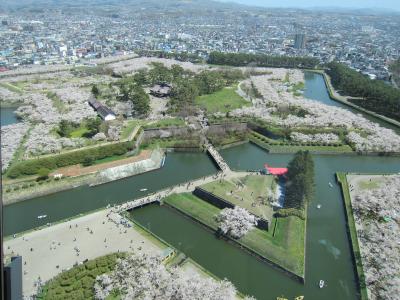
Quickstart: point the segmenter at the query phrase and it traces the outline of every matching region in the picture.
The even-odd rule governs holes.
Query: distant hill
[[[148,9],[164,9],[169,8],[173,9],[186,8],[229,8],[240,7],[243,5],[230,3],[225,3],[209,0],[16,0],[0,0],[0,8],[6,9],[29,8],[43,9],[50,8],[86,7],[105,6],[139,6]]]

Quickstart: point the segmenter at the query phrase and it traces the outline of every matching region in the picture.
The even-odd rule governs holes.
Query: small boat
[[[333,185],[330,181],[329,183],[329,186],[332,187],[333,187]]]
[[[164,166],[166,157],[164,156],[161,163],[161,167],[163,167]]]
[[[295,297],[295,300],[303,300],[304,298],[304,296],[299,296]]]
[[[320,280],[319,283],[319,287],[322,288],[323,288],[325,283],[324,284],[324,280]]]
[[[319,205],[318,203],[317,208],[320,209],[321,207],[320,203]]]
[[[46,215],[40,215],[36,218],[41,219],[45,218],[48,216]]]
[[[149,189],[145,188],[140,189],[141,192],[147,191]]]

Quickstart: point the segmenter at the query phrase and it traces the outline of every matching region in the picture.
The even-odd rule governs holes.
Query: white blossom
[[[251,214],[245,209],[238,206],[234,206],[236,207],[232,209],[230,208],[226,208],[221,211],[219,215],[216,216],[216,219],[219,224],[219,229],[225,234],[230,235],[235,238],[239,238],[243,236],[251,229],[256,225],[258,220],[255,216]]]
[[[17,124],[12,124],[4,126],[1,126],[1,154],[2,172],[8,167],[10,163],[13,158],[15,152],[18,148],[23,138],[29,129],[29,125],[25,123],[15,123]]]
[[[232,283],[226,280],[218,281],[212,278],[201,277],[197,274],[188,273],[179,268],[175,267],[166,268],[163,264],[160,256],[154,256],[147,254],[136,253],[123,259],[118,259],[115,269],[111,274],[98,276],[94,287],[96,299],[106,299],[113,290],[121,291],[121,299],[125,300],[138,299],[169,299],[184,300],[188,299],[199,300],[212,300],[216,299],[225,300],[231,300],[236,299],[236,290]]]
[[[307,143],[311,142],[314,143],[335,144],[339,143],[339,138],[336,134],[330,133],[307,134],[305,134],[298,132],[292,132],[290,136],[292,140],[298,142]]]
[[[363,266],[367,287],[369,294],[369,299],[393,299],[394,295],[400,295],[400,279],[399,275],[400,263],[400,175],[393,176],[383,176],[383,181],[378,188],[354,191],[355,196],[352,200],[352,205],[356,224],[357,234],[359,241]]]

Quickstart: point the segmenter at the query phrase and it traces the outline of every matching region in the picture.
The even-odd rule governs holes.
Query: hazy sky
[[[229,0],[229,1],[236,2],[244,4],[271,7],[303,7],[301,8],[310,7],[334,7],[357,8],[377,8],[394,9],[400,11],[400,0],[333,0],[335,1],[329,0]],[[221,1],[228,2],[227,0],[219,0]]]

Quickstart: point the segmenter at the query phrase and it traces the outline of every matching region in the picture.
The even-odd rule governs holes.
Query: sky
[[[329,0],[228,0],[219,0],[226,2],[235,2],[249,5],[253,5],[269,7],[299,7],[303,8],[318,7],[332,7],[355,8],[377,8],[395,10],[400,11],[400,0],[333,0],[335,1]]]

